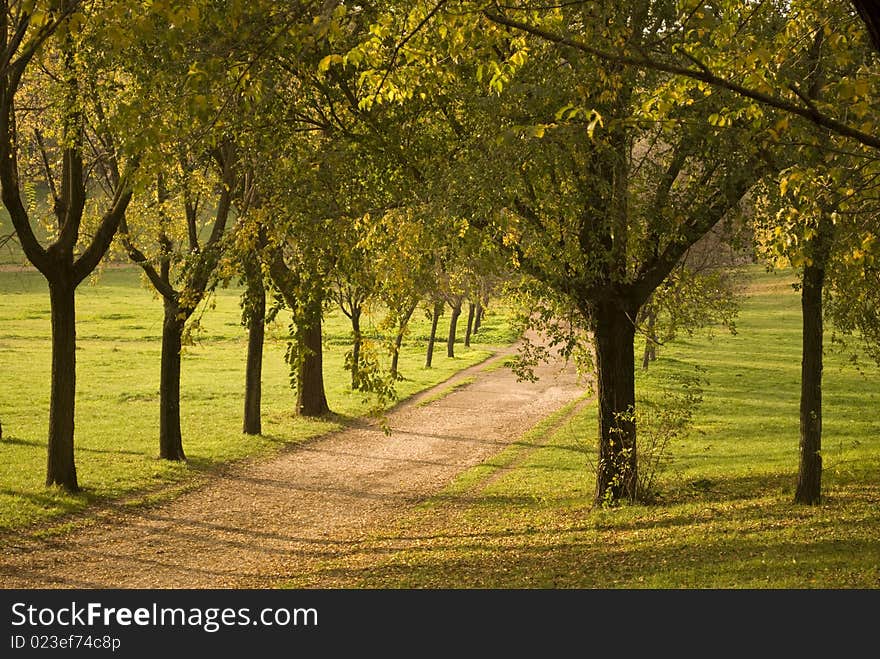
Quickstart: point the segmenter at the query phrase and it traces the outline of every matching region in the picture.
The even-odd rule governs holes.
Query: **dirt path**
[[[367,532],[441,489],[454,475],[498,452],[536,422],[584,392],[570,369],[561,372],[558,365],[540,367],[538,383],[517,383],[508,368],[486,368],[510,354],[506,351],[483,364],[463,371],[450,380],[406,402],[389,416],[391,435],[368,423],[300,444],[264,461],[238,465],[203,487],[157,507],[114,512],[99,523],[56,538],[5,550],[0,567],[0,588],[266,588],[302,571],[307,564],[344,550],[348,538]],[[432,403],[419,405],[419,401],[459,379],[475,375],[477,380]]]

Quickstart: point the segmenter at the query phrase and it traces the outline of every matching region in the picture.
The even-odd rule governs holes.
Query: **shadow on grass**
[[[732,502],[711,496],[695,505],[629,506],[613,510],[589,510],[586,506],[570,508],[525,502],[519,497],[453,498],[445,508],[425,510],[422,517],[410,518],[404,527],[369,538],[361,548],[323,563],[318,570],[290,583],[300,587],[435,588],[640,588],[879,588],[880,584],[880,510],[876,506],[880,486],[857,487],[823,506],[803,507],[777,497],[754,493],[751,501]],[[763,492],[775,490],[780,476],[733,479],[732,489],[760,485]],[[633,508],[643,509],[634,519]]]
[[[588,538],[565,542],[551,541],[524,545],[517,543],[486,545],[482,543],[446,546],[434,544],[406,553],[405,559],[370,568],[327,567],[317,575],[317,582],[340,582],[358,587],[411,588],[549,588],[775,588],[782,582],[788,588],[820,588],[829,587],[876,588],[880,583],[880,571],[869,558],[877,552],[877,543],[861,539],[833,540],[769,541],[763,536],[752,540],[742,538],[719,540],[711,538],[689,543],[687,538],[664,545],[618,544],[610,547],[600,539]]]
[[[75,452],[81,452],[101,454],[110,454],[131,455],[149,457],[144,452],[124,449],[101,449],[80,445],[75,446]],[[46,450],[46,442],[16,437],[4,437],[0,442],[0,446],[7,444],[22,446],[29,446]]]
[[[97,496],[85,489],[75,493],[69,493],[60,489],[46,487],[45,492],[29,492],[7,488],[0,488],[0,495],[27,500],[38,507],[47,508],[56,508],[62,513],[76,512],[81,510],[86,506],[98,500]]]

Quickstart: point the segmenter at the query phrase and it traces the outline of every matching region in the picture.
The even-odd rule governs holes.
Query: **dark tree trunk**
[[[447,341],[447,355],[450,359],[455,357],[454,351],[454,347],[456,339],[457,327],[457,323],[462,311],[462,303],[459,299],[456,304],[452,305],[452,310]]]
[[[298,415],[314,417],[321,416],[330,412],[326,397],[323,379],[322,332],[320,302],[316,309],[312,309],[305,320],[301,331],[303,354],[298,368],[297,381],[297,396],[296,407]]]
[[[875,0],[852,0],[852,3],[868,31],[872,44],[875,50],[880,54],[880,4]]]
[[[351,378],[351,387],[353,390],[358,388],[359,384],[359,370],[362,341],[362,336],[360,323],[361,311],[361,307],[356,305],[352,305],[350,320],[351,321],[353,336]]]
[[[465,347],[470,347],[471,336],[473,331],[474,320],[475,312],[475,304],[471,301],[468,306],[468,315],[467,320],[466,333],[464,343]]]
[[[646,324],[646,342],[642,360],[642,366],[643,370],[647,370],[651,361],[656,361],[656,345],[655,334],[656,312],[650,310],[647,315]]]
[[[596,354],[597,390],[599,409],[599,454],[598,459],[596,501],[600,505],[626,498],[633,500],[637,498],[637,469],[635,412],[635,378],[634,345],[635,329],[631,318],[635,318],[636,308],[626,308],[621,299],[613,297],[594,305],[594,338]]]
[[[164,302],[164,320],[163,325],[160,382],[160,458],[170,460],[185,460],[185,455],[183,450],[180,417],[180,388],[182,336],[185,320],[178,304],[174,301],[166,298]]]
[[[417,302],[410,306],[399,320],[394,343],[390,368],[391,377],[395,380],[400,379],[399,368],[399,356],[405,332],[412,315],[417,307]]]
[[[822,418],[823,325],[822,299],[826,264],[830,253],[831,233],[830,220],[822,219],[816,238],[811,241],[812,263],[804,267],[802,286],[802,362],[800,414],[799,473],[794,502],[810,505],[820,504],[822,464],[821,450]]]
[[[400,378],[399,367],[399,357],[403,339],[403,331],[398,331],[395,337],[390,367],[390,373],[392,378],[396,380]]]
[[[477,301],[476,306],[474,319],[473,330],[473,334],[477,333],[481,325],[483,317],[484,309],[481,301]]]
[[[813,505],[820,503],[822,462],[821,453],[821,390],[823,337],[822,318],[822,291],[824,272],[815,266],[805,266],[803,276],[802,299],[802,364],[800,414],[799,474],[795,498],[795,502]]]
[[[431,368],[437,327],[440,315],[442,312],[444,303],[441,301],[435,301],[432,312],[432,321],[429,339],[427,349],[425,367],[427,368]]]
[[[296,298],[295,292],[303,287],[300,274],[286,265],[280,250],[276,249],[268,254],[270,274],[276,287],[293,313],[293,318],[296,329],[296,347],[300,353],[297,362],[290,365],[295,369],[296,413],[303,416],[321,416],[330,412],[326,397],[323,378],[322,331],[321,323],[322,309],[322,300],[319,294],[308,302],[306,297],[301,301]]]
[[[261,434],[261,391],[263,351],[265,335],[265,309],[266,305],[265,292],[261,274],[258,268],[248,271],[248,346],[246,370],[245,395],[243,429],[244,434],[257,435]]]
[[[75,367],[76,354],[75,305],[75,286],[70,275],[61,274],[49,281],[51,311],[52,345],[51,388],[46,485],[58,485],[71,492],[79,491],[74,456]]]

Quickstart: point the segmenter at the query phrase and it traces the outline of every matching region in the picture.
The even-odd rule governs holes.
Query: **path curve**
[[[206,485],[159,506],[114,511],[99,522],[51,540],[23,543],[19,548],[7,548],[0,564],[0,588],[269,588],[303,571],[306,565],[342,550],[355,537],[369,532],[440,490],[458,473],[498,452],[541,419],[584,393],[572,369],[558,364],[539,366],[537,383],[517,382],[508,368],[491,366],[512,353],[506,349],[494,357],[403,403],[388,416],[392,434],[386,435],[377,425],[365,423],[295,445],[272,457],[232,467]],[[470,375],[477,380],[432,403],[418,405],[427,397]]]

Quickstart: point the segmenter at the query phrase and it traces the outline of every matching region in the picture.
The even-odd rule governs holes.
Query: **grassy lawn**
[[[51,357],[48,292],[43,277],[34,271],[0,270],[0,415],[4,434],[0,446],[0,530],[19,529],[83,509],[93,503],[122,497],[135,503],[178,487],[196,484],[210,469],[230,460],[265,454],[278,447],[340,427],[348,418],[365,414],[375,403],[348,389],[349,375],[342,366],[351,326],[341,313],[331,313],[325,325],[325,384],[334,419],[308,420],[292,415],[294,400],[284,359],[287,325],[283,312],[268,330],[264,359],[263,437],[241,435],[247,331],[240,325],[239,290],[219,290],[201,317],[201,329],[194,344],[185,349],[182,371],[182,428],[188,461],[182,465],[158,460],[158,390],[162,305],[141,282],[140,271],[130,268],[106,270],[98,279],[82,284],[77,297],[77,370],[76,459],[82,493],[75,496],[44,487]],[[397,389],[401,397],[421,391],[490,356],[496,348],[514,340],[501,309],[489,312],[470,349],[457,344],[455,359],[446,358],[445,342],[436,346],[433,369],[423,369],[428,322],[422,312],[417,312],[399,364],[404,380]],[[438,330],[443,338],[448,328],[442,321]]]
[[[880,419],[876,414],[880,384],[876,367],[860,373],[830,347],[827,351],[824,378],[824,502],[816,507],[795,506],[792,502],[797,473],[800,357],[799,298],[787,273],[770,274],[754,267],[750,295],[737,322],[738,334],[686,337],[662,348],[659,361],[638,376],[639,397],[657,398],[671,375],[692,373],[698,364],[706,369],[703,396],[690,434],[673,442],[659,480],[659,499],[655,505],[628,505],[607,509],[593,507],[596,405],[579,401],[539,424],[501,454],[460,475],[442,494],[423,504],[393,526],[340,548],[340,555],[285,587],[415,588],[880,588]]]

